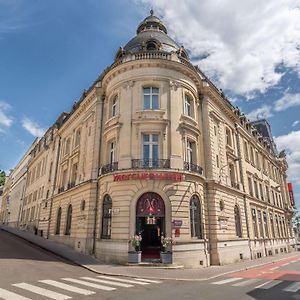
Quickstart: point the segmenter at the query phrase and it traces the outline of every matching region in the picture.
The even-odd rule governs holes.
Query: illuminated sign
[[[185,179],[184,175],[180,173],[170,172],[144,172],[140,173],[129,173],[119,174],[113,175],[113,180],[116,181],[137,180],[165,180],[178,181],[182,181]]]
[[[288,189],[290,198],[290,202],[293,207],[295,206],[295,203],[293,191],[292,183],[288,183]]]

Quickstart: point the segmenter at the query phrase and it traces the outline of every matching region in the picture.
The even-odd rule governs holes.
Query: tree
[[[5,172],[0,170],[0,186],[4,186],[6,176]]]

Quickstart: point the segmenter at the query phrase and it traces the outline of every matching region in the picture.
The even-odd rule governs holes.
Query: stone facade
[[[137,233],[142,235],[142,259],[155,261],[159,256],[161,237],[171,237],[176,242],[171,247],[174,263],[194,268],[212,265],[221,265],[293,250],[294,240],[291,224],[292,209],[288,195],[286,179],[287,163],[283,153],[278,155],[270,137],[266,137],[236,108],[232,106],[221,91],[217,89],[201,71],[190,63],[186,51],[169,38],[164,24],[152,14],[139,25],[136,36],[124,48],[120,48],[113,63],[82,96],[69,113],[63,113],[40,140],[35,142],[27,169],[27,180],[19,225],[43,236],[66,244],[83,253],[96,255],[100,259],[110,262],[126,263],[130,246],[127,240]],[[263,128],[269,128],[267,121],[262,121]]]

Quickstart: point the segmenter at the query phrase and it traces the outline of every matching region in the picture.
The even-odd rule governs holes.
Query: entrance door
[[[164,203],[162,199],[159,195],[155,193],[150,192],[142,195],[138,201],[137,205],[136,214],[137,218],[136,223],[136,231],[141,234],[142,238],[141,247],[143,260],[152,259],[158,259],[161,246],[160,237],[164,235],[165,227],[165,208]]]

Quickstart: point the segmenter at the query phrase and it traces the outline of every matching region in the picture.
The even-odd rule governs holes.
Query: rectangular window
[[[158,151],[159,145],[158,141],[159,139],[157,134],[143,134],[143,156],[144,166],[153,167],[157,166],[158,164],[158,159],[159,155]]]
[[[73,163],[72,170],[71,182],[74,183],[76,182],[78,170],[78,163],[75,163],[74,165]]]
[[[230,129],[226,128],[226,144],[232,147],[232,138]]]
[[[261,216],[261,211],[259,210],[257,211],[258,221],[260,233],[260,237],[262,238],[264,237],[263,226]]]
[[[265,186],[266,192],[266,197],[268,202],[270,203],[270,197],[269,190],[268,186]]]
[[[144,109],[159,109],[159,88],[152,87],[148,87],[143,89],[144,97]]]
[[[256,211],[253,207],[252,210],[252,219],[253,227],[254,237],[256,237],[257,239],[258,235],[257,224],[256,215]]]
[[[272,233],[272,237],[275,238],[275,232],[274,223],[273,216],[270,212],[270,220]]]
[[[263,215],[263,220],[265,232],[266,237],[269,237],[268,227],[267,218],[267,214],[264,210]]]
[[[194,116],[193,101],[190,96],[186,95],[185,94],[184,101],[184,114],[191,117],[195,117]]]
[[[259,183],[260,193],[260,199],[263,200],[264,200],[264,198],[263,187],[261,183]]]
[[[249,160],[249,158],[248,145],[246,141],[244,141],[244,145],[245,159],[248,160]]]
[[[253,196],[253,192],[252,181],[251,177],[248,177],[249,192],[250,195]]]
[[[254,180],[254,185],[255,197],[258,198],[259,198],[258,185],[256,180]]]
[[[117,110],[117,102],[118,98],[119,97],[115,96],[112,101],[111,108],[111,117],[112,117],[116,116]]]
[[[115,142],[111,142],[110,144],[109,151],[109,163],[112,164],[116,161],[115,158],[116,146]]]

